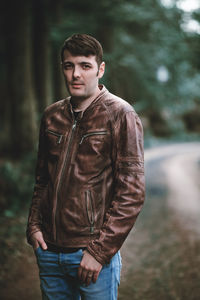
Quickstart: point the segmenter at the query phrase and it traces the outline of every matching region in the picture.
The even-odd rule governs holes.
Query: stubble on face
[[[73,56],[69,51],[65,50],[64,54],[63,63],[62,62],[64,76],[67,89],[74,101],[84,101],[96,98],[100,91],[98,87],[98,83],[99,79],[103,76],[104,70],[104,65],[99,68],[94,55],[87,56]]]

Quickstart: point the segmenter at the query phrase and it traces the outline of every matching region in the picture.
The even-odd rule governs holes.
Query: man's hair
[[[93,37],[89,35],[85,34],[75,34],[65,40],[61,50],[61,61],[63,62],[64,55],[64,51],[67,50],[73,55],[76,56],[84,56],[95,55],[98,66],[102,63],[103,57],[103,50],[101,44]]]

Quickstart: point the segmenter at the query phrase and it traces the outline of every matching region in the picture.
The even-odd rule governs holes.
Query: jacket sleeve
[[[128,111],[116,123],[113,136],[113,156],[115,187],[113,199],[110,207],[106,214],[105,220],[101,229],[99,238],[91,241],[88,246],[89,253],[99,261],[102,265],[109,262],[113,255],[119,250],[135,222],[137,217],[141,210],[144,200],[145,194],[144,171],[143,135],[142,125],[140,119],[134,111]]]
[[[40,205],[43,198],[47,194],[48,176],[47,161],[46,157],[47,153],[46,151],[45,134],[44,117],[43,117],[41,122],[39,139],[38,154],[36,167],[35,178],[35,183],[32,200],[31,207],[30,206],[28,221],[26,233],[27,237],[27,240],[30,244],[30,238],[32,234],[38,231],[42,231],[42,221],[40,211]]]

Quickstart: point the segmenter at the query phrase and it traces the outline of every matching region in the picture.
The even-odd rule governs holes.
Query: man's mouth
[[[75,83],[71,83],[71,86],[75,88],[78,88],[82,86],[83,84],[84,83],[73,82]]]

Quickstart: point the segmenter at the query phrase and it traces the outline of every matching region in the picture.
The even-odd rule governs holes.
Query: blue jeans
[[[111,260],[109,264],[104,265],[95,284],[94,282],[87,286],[79,281],[77,273],[78,273],[78,268],[83,255],[83,250],[81,249],[72,253],[59,253],[51,252],[47,250],[43,250],[39,246],[35,252],[40,273],[40,279],[42,295],[42,300],[81,300],[79,299],[88,300],[116,300],[120,280],[121,260],[120,252],[117,252]]]

